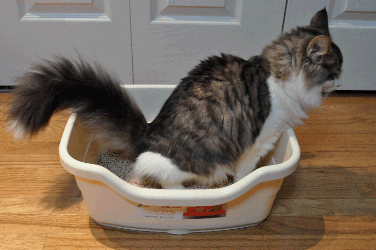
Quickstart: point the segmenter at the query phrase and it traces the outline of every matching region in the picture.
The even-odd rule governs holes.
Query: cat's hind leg
[[[185,188],[182,183],[187,180],[196,178],[197,176],[195,174],[180,170],[170,159],[158,153],[150,152],[145,152],[139,155],[134,165],[132,175],[136,178],[141,178],[146,176],[151,177],[157,180],[161,185],[163,189],[183,189]]]

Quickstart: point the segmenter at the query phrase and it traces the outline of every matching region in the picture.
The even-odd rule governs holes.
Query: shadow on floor
[[[66,210],[69,208],[74,206],[82,201],[81,193],[76,183],[75,178],[72,174],[67,172],[59,174],[53,181],[52,179],[50,187],[41,200],[41,204],[45,207],[45,209],[54,211],[59,212]]]

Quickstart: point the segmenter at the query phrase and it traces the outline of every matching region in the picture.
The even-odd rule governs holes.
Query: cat
[[[90,63],[79,56],[79,60],[70,60],[62,56],[56,57],[54,61],[46,61],[35,66],[32,71],[20,77],[9,113],[9,129],[13,130],[15,138],[30,138],[47,125],[53,113],[70,108],[77,114],[77,119],[95,131],[96,138],[105,141],[108,148],[119,150],[134,162],[132,175],[141,178],[145,177],[154,179],[167,189],[182,189],[186,181],[194,181],[206,185],[212,185],[227,181],[238,181],[253,171],[261,158],[274,148],[274,144],[286,129],[303,124],[302,119],[308,118],[307,113],[314,107],[319,107],[323,97],[322,92],[330,92],[339,87],[335,80],[339,79],[342,72],[343,57],[339,48],[332,40],[329,32],[327,12],[325,8],[316,13],[308,26],[298,27],[280,35],[278,39],[265,47],[260,55],[245,60],[236,56],[225,54],[210,57],[200,63],[184,77],[164,104],[156,118],[149,124],[132,98],[120,84],[119,80],[109,74],[97,63]]]

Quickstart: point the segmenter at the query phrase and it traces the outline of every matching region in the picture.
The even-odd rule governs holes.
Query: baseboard
[[[351,96],[365,96],[363,97],[370,96],[376,96],[376,91],[370,90],[337,90],[333,92],[334,93],[329,95],[334,96],[344,96],[342,97]]]
[[[13,92],[14,90],[14,86],[0,86],[0,93],[6,93]]]

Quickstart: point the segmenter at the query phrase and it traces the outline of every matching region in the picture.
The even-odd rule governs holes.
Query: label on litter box
[[[185,210],[185,207],[173,206],[151,206],[139,204],[137,207],[137,217],[147,218],[166,219],[183,219],[183,214]]]
[[[139,204],[137,207],[137,217],[145,218],[168,219],[202,219],[211,218],[226,217],[226,204],[211,206],[182,207],[176,206],[151,206]]]
[[[183,214],[185,220],[186,219],[199,219],[212,218],[225,217],[226,215],[226,204],[222,204],[222,205],[209,206],[205,206],[187,207],[187,211]]]

